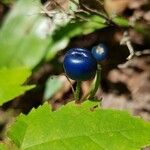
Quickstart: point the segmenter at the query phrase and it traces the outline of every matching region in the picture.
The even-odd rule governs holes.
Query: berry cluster
[[[98,63],[106,58],[108,51],[107,47],[103,44],[100,44],[92,48],[92,50],[90,51],[86,49],[78,48],[73,48],[69,50],[66,54],[64,58],[64,69],[67,76],[72,79],[78,81],[84,81],[88,80],[93,79],[96,73],[97,67],[97,63]]]

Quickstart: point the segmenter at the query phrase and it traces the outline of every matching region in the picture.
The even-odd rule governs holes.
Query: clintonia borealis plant
[[[76,101],[80,100],[80,87],[81,81],[84,81],[93,79],[95,76],[95,78],[87,96],[83,98],[90,98],[90,99],[94,98],[94,96],[97,90],[100,83],[100,79],[101,69],[100,62],[106,59],[108,53],[108,49],[104,44],[100,44],[98,45],[93,47],[91,52],[87,49],[79,48],[73,48],[69,50],[66,54],[64,58],[64,69],[67,77],[68,77],[76,81],[77,81],[76,90],[74,94],[75,98]],[[90,97],[87,97],[88,96]]]

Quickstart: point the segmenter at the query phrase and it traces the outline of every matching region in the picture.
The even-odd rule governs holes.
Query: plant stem
[[[71,89],[74,95],[75,95],[75,91],[69,78],[67,75],[65,75],[69,83],[70,83]]]
[[[80,98],[80,94],[81,86],[81,81],[77,81],[75,93],[74,97],[75,97],[76,102],[79,102]]]
[[[85,97],[81,99],[83,100],[88,99],[90,100],[91,98],[92,100],[95,95],[99,87],[100,82],[101,78],[101,67],[99,63],[97,67],[96,75],[92,83],[91,88],[90,88],[88,93],[84,96]]]

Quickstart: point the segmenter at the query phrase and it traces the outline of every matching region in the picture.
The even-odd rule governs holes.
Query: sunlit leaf
[[[126,112],[122,111],[105,109],[101,109],[95,106],[96,104],[88,101],[80,105],[77,105],[73,103],[70,103],[56,111],[52,112],[48,104],[45,104],[37,109],[33,109],[27,116],[23,115],[20,115],[12,126],[8,133],[11,140],[22,150],[67,150],[78,150],[76,149],[85,150],[89,150],[87,149],[96,150],[139,150],[143,147],[150,144],[150,123],[146,122],[139,118],[133,117]]]
[[[26,68],[16,68],[10,69],[2,68],[4,69],[0,69],[0,105],[1,105],[6,102],[13,99],[14,98],[22,94],[26,91],[31,89],[35,86],[31,85],[26,86],[28,85],[22,85],[27,79],[31,74],[31,71]]]
[[[47,45],[48,43],[48,39],[44,34],[42,35],[40,31],[42,26],[44,22],[44,17],[41,16],[39,12],[40,12],[40,5],[41,7],[39,0],[34,1],[30,0],[20,0],[15,3],[13,7],[13,8],[6,17],[2,26],[0,30],[0,67],[6,66],[10,67],[19,66],[26,66],[32,68],[36,66],[41,60],[45,54]]]
[[[122,17],[115,17],[113,20],[116,24],[122,27],[129,27],[129,21],[126,19]]]
[[[0,143],[0,150],[8,150],[7,146],[3,143]]]

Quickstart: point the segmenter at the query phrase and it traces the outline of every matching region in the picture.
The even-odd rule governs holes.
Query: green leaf
[[[26,91],[31,89],[35,86],[31,85],[29,86],[23,85],[22,85],[27,79],[31,74],[31,71],[26,68],[16,68],[10,69],[2,68],[4,69],[0,69],[0,105],[1,105],[6,102],[13,99],[14,98],[22,94]]]
[[[24,66],[28,67],[33,68],[39,63],[44,56],[46,51],[46,48],[48,44],[48,38],[40,33],[41,29],[42,24],[43,25],[45,18],[41,16],[40,15],[40,8],[41,6],[39,0],[34,1],[30,0],[19,0],[14,4],[13,8],[7,16],[4,22],[0,31],[0,67],[6,66],[10,67],[19,66]]]
[[[7,146],[3,143],[0,143],[0,150],[8,150]]]
[[[46,60],[50,60],[56,55],[58,51],[64,49],[67,45],[71,39],[72,38],[76,36],[89,34],[90,33],[94,32],[96,30],[101,29],[107,26],[104,19],[98,16],[94,15],[90,15],[88,18],[84,18],[87,20],[83,21],[79,22],[79,21],[73,23],[71,22],[66,25],[59,28],[54,32],[51,38],[51,40],[49,46],[50,47],[48,53],[46,55]]]
[[[49,99],[59,90],[60,90],[60,87],[61,89],[63,85],[63,81],[57,76],[53,76],[49,77],[50,78],[46,81],[46,85],[44,93],[44,100],[48,100]]]
[[[113,20],[116,24],[122,27],[129,27],[130,25],[129,26],[129,21],[126,19],[122,17],[115,17]]]
[[[140,150],[140,148],[150,144],[150,123],[146,122],[139,118],[130,116],[127,112],[120,111],[116,110],[102,109],[94,107],[96,103],[87,101],[81,105],[77,105],[73,103],[69,103],[53,113],[47,103],[37,109],[33,109],[27,116],[23,115],[20,115],[10,129],[8,135],[15,144],[22,150],[67,150],[65,149],[72,150],[89,150],[87,149],[96,150]]]
[[[9,141],[5,140],[5,142],[0,142],[0,150],[19,150],[17,146],[16,148],[16,145],[13,143]]]

